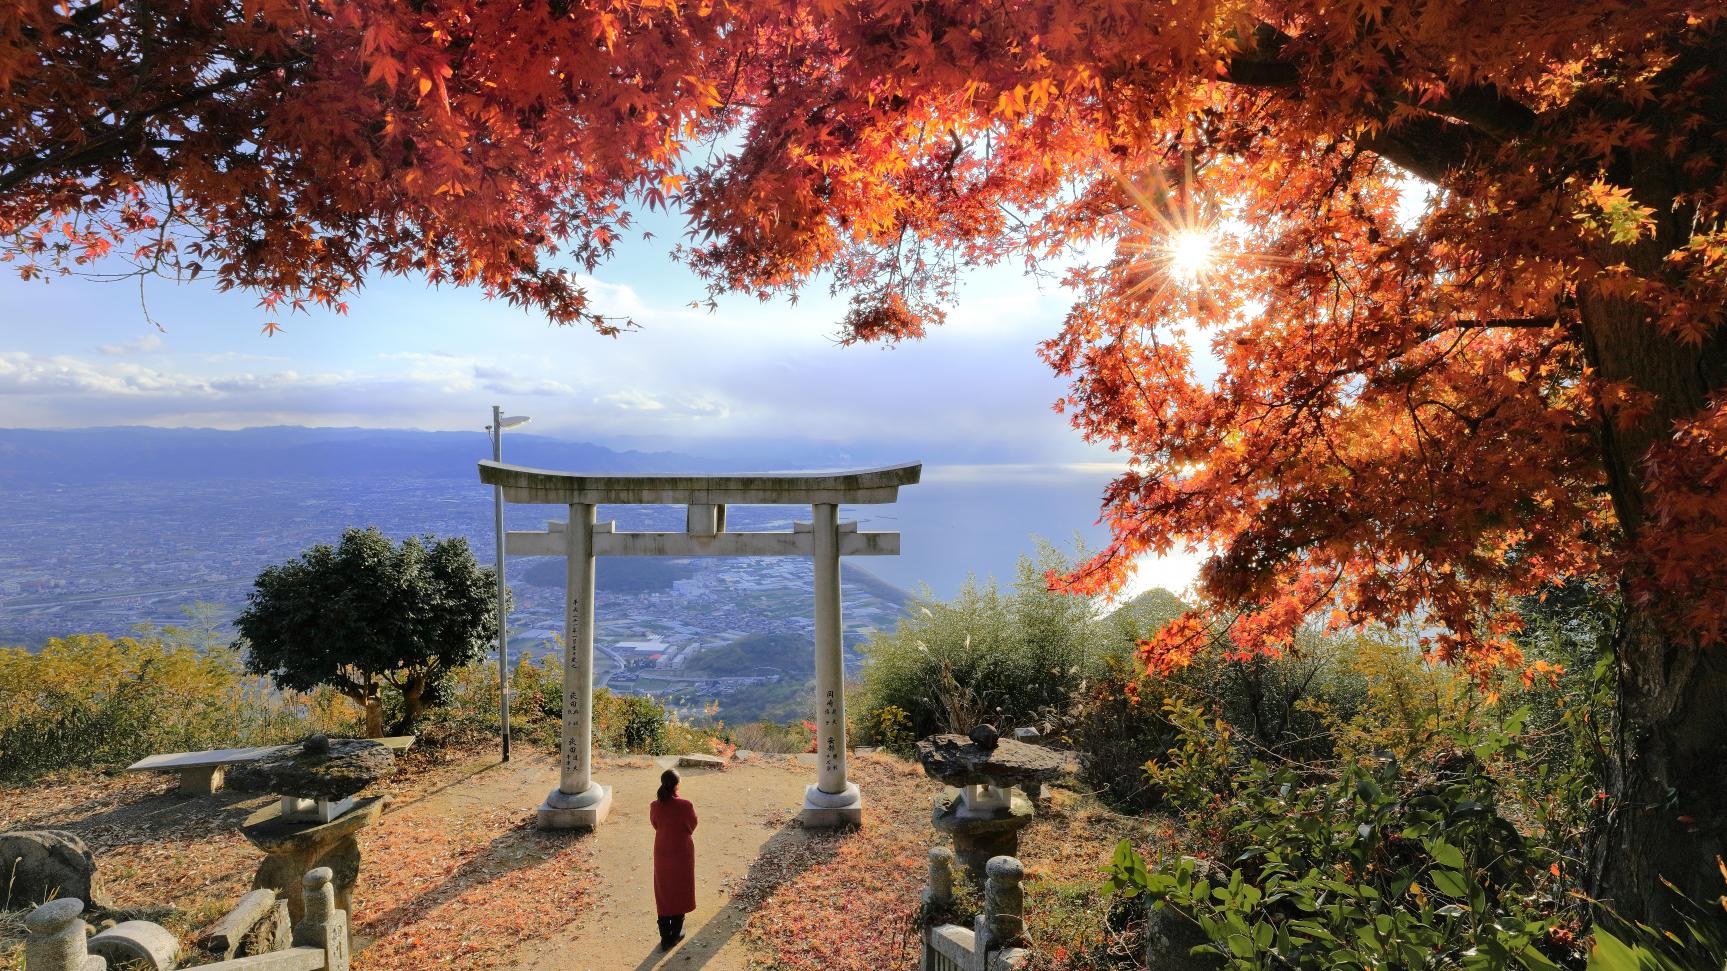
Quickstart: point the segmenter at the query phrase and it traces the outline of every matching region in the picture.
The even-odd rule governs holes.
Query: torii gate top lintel
[[[899,487],[920,482],[921,463],[843,472],[800,472],[728,474],[576,473],[535,469],[481,460],[479,470],[482,483],[502,487],[507,502],[551,504],[710,504],[733,505],[842,503],[847,504],[876,504],[896,502]]]

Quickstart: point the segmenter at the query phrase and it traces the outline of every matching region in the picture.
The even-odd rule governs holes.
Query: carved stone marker
[[[45,903],[26,916],[25,921],[28,936],[25,947],[25,967],[32,969],[47,969],[51,971],[104,971],[107,963],[103,957],[87,954],[86,923],[80,917],[84,907],[84,901],[73,897],[64,897]]]

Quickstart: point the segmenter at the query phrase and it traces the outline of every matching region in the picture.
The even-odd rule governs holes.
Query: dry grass
[[[1040,811],[1040,822],[1023,831],[1019,856],[1028,868],[1024,885],[1026,934],[1034,956],[1030,968],[1076,971],[1104,968],[1130,969],[1144,966],[1139,933],[1143,925],[1136,908],[1124,908],[1115,921],[1110,920],[1111,900],[1101,889],[1105,867],[1121,839],[1128,839],[1143,853],[1158,839],[1145,818],[1128,817],[1110,811],[1092,797],[1054,787]]]
[[[174,793],[178,780],[157,774],[63,774],[26,786],[0,789],[0,806],[6,807],[0,829],[41,828],[68,830],[83,839],[98,860],[98,879],[119,915],[146,914],[184,937],[207,924],[250,887],[250,877],[262,855],[236,831],[240,820],[269,799],[229,793],[210,799],[189,800]],[[0,954],[22,939],[22,928],[0,924]]]

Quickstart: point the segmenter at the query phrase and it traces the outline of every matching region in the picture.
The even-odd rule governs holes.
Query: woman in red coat
[[[654,866],[654,888],[662,950],[670,950],[683,936],[684,916],[695,909],[694,849],[692,834],[697,825],[697,819],[692,802],[676,796],[680,778],[674,770],[667,769],[662,775],[656,801],[650,805],[650,821],[656,831],[653,854]]]

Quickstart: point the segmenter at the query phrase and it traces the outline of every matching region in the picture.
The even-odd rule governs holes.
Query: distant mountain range
[[[484,432],[440,432],[285,426],[250,428],[236,431],[128,426],[60,430],[0,429],[0,482],[81,483],[104,479],[248,479],[294,477],[342,477],[475,478],[475,462],[491,457],[490,440]],[[620,472],[711,468],[713,464],[671,452],[617,451],[596,445],[512,432],[505,439],[505,459],[518,465]]]
[[[73,429],[0,429],[0,597],[47,591],[95,595],[114,582],[90,577],[91,563],[131,563],[146,550],[155,564],[138,575],[168,586],[250,580],[260,566],[311,542],[332,540],[347,525],[376,524],[395,535],[432,530],[471,536],[483,550],[491,534],[490,495],[478,481],[476,462],[490,457],[490,440],[482,429],[462,432],[282,426],[229,430],[129,426]],[[846,512],[864,528],[902,532],[902,555],[857,564],[903,591],[927,582],[941,597],[955,594],[968,575],[1013,577],[1018,556],[1034,551],[1034,534],[1066,544],[1078,534],[1096,548],[1106,533],[1096,521],[1100,497],[1111,473],[1093,466],[1038,463],[1032,456],[978,454],[963,443],[913,452],[890,434],[865,444],[795,440],[663,440],[604,445],[546,437],[522,429],[505,434],[505,460],[533,467],[601,472],[723,472],[828,468],[865,468],[919,459],[926,463],[922,483],[902,491],[896,504],[859,506]],[[519,504],[506,513],[519,528],[538,527],[552,512]],[[625,513],[627,529],[650,528],[640,511]],[[59,622],[43,615],[27,639]],[[750,516],[795,519],[761,507]],[[681,514],[652,527],[673,529]]]

